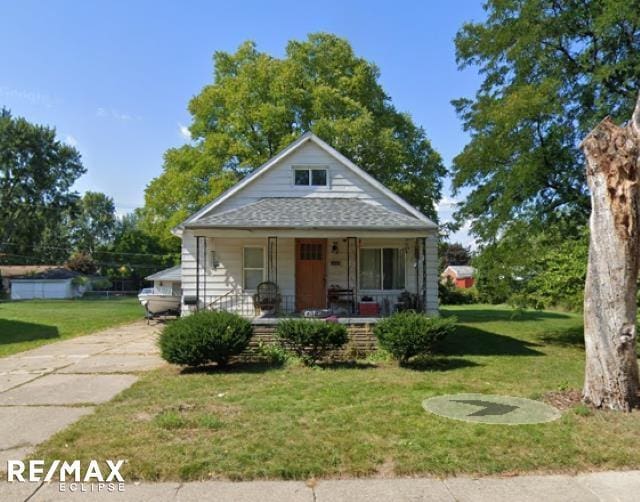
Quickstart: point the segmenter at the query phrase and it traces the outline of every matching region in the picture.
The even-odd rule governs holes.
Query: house
[[[182,313],[198,309],[216,309],[233,311],[251,317],[263,315],[261,289],[268,282],[267,295],[272,296],[267,312],[300,313],[320,316],[330,311],[344,316],[375,315],[391,312],[400,307],[410,295],[427,313],[438,313],[437,225],[314,134],[307,132],[245,178],[187,219],[172,231],[182,239]]]
[[[174,295],[180,295],[181,287],[181,265],[176,266],[159,271],[146,277],[145,280],[153,282],[153,287],[158,290],[166,290]]]
[[[37,273],[11,278],[11,299],[16,300],[39,299],[69,299],[82,296],[89,286],[88,283],[78,280],[83,274],[61,267],[53,268]]]
[[[449,278],[454,283],[457,288],[469,288],[473,286],[475,282],[475,269],[470,266],[452,265],[445,268],[441,275],[442,279],[446,282]]]
[[[0,291],[9,292],[11,280],[14,278],[47,271],[52,269],[59,268],[59,265],[0,265],[0,274],[1,284]]]

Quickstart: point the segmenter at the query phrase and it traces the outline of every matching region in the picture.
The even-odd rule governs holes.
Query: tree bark
[[[640,177],[640,96],[632,120],[624,126],[618,126],[607,116],[585,139],[581,145],[587,160],[586,174],[591,193],[592,211],[590,219],[590,241],[584,305],[586,363],[583,399],[597,407],[628,411],[638,405],[638,391],[640,386],[636,353],[636,298],[640,248],[639,234],[640,212],[640,192],[638,182]]]

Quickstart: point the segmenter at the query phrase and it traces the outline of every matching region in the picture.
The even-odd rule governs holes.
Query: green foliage
[[[91,282],[91,286],[93,290],[106,290],[112,287],[112,285],[111,281],[107,278],[102,277],[98,277],[96,278],[92,278],[90,282]]]
[[[439,248],[438,253],[441,259],[439,268],[441,273],[448,265],[469,265],[471,262],[471,253],[468,247],[466,247],[459,243],[450,243],[442,240],[439,244]]]
[[[293,352],[307,364],[312,364],[325,357],[328,351],[338,349],[348,342],[348,334],[344,325],[336,323],[317,320],[295,319],[279,321],[276,330],[276,335],[284,347]]]
[[[375,65],[355,55],[348,41],[329,34],[310,34],[305,41],[289,41],[284,58],[276,58],[258,50],[254,43],[246,42],[234,53],[216,52],[214,58],[214,82],[206,86],[188,103],[193,119],[190,129],[193,140],[190,144],[166,151],[162,174],[151,182],[146,190],[143,228],[166,243],[175,238],[168,233],[171,228],[218,195],[241,177],[259,166],[304,132],[312,131],[344,154],[380,181],[431,217],[436,218],[433,202],[439,199],[445,170],[440,156],[432,147],[423,129],[414,124],[409,115],[397,111],[379,83],[379,70]]]
[[[76,149],[57,140],[55,129],[32,124],[23,118],[13,118],[7,109],[1,109],[0,114],[0,238],[3,261],[24,263],[26,259],[30,263],[62,261],[67,258],[70,250],[68,223],[74,211],[79,196],[71,190],[74,183],[85,171],[80,159],[80,155]]]
[[[384,319],[377,323],[374,328],[374,332],[380,346],[387,351],[402,364],[407,362],[412,357],[418,355],[428,355],[433,353],[438,343],[442,341],[446,336],[454,331],[456,321],[455,317],[440,318],[434,317],[428,317],[422,314],[413,312],[401,312]]]
[[[285,363],[289,357],[289,354],[280,346],[276,345],[272,343],[265,343],[262,341],[260,341],[257,348],[257,355],[268,364],[279,366]]]
[[[588,235],[586,227],[572,230],[573,223],[550,225],[544,232],[531,235],[527,232],[527,227],[515,225],[495,244],[484,247],[473,262],[478,271],[477,284],[481,300],[490,303],[501,303],[508,302],[516,306],[540,308],[559,307],[570,310],[578,310],[582,308],[588,249]]]
[[[462,289],[463,288],[457,288],[451,279],[447,277],[447,282],[439,282],[439,300],[442,305],[463,305],[476,303],[480,303],[480,296],[478,290],[474,287]]]
[[[160,239],[142,230],[139,212],[134,212],[117,220],[113,241],[109,245],[101,247],[94,255],[102,264],[101,273],[113,280],[125,278],[140,282],[147,276],[156,271],[164,269],[179,263],[179,242],[173,242],[172,247],[166,247]]]
[[[116,226],[115,207],[113,199],[101,193],[87,191],[78,203],[78,212],[71,223],[72,227],[74,244],[76,249],[90,254],[96,251],[98,246],[108,244],[112,239]]]
[[[65,265],[69,269],[83,274],[90,275],[95,274],[97,270],[97,266],[93,258],[88,254],[84,252],[75,252],[67,261]]]
[[[170,363],[189,366],[201,366],[214,362],[220,365],[225,365],[232,356],[240,354],[247,346],[253,333],[251,323],[239,316],[228,312],[214,312],[206,311],[187,316],[169,324],[164,328],[160,336],[161,356]]]
[[[608,114],[618,121],[626,121],[631,115],[638,91],[638,76],[640,72],[640,9],[637,2],[621,2],[614,0],[553,2],[536,0],[490,0],[484,5],[488,15],[481,23],[466,23],[456,36],[457,61],[461,67],[477,67],[484,79],[473,100],[461,99],[453,102],[472,140],[453,161],[454,188],[469,187],[458,215],[462,219],[473,222],[473,231],[486,241],[497,238],[516,220],[534,225],[530,232],[543,230],[546,224],[568,215],[576,228],[585,223],[590,207],[584,175],[584,160],[577,146],[589,131]]]

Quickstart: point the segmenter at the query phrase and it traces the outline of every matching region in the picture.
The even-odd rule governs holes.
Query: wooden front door
[[[296,239],[296,311],[311,308],[326,308],[326,239]]]

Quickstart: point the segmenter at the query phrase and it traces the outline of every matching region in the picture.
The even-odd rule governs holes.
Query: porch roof
[[[415,217],[390,210],[380,205],[368,203],[355,198],[268,197],[243,206],[203,217],[186,225],[187,228],[233,228],[237,229],[268,228],[333,229],[398,230],[424,230],[438,228],[433,222],[421,220]]]

